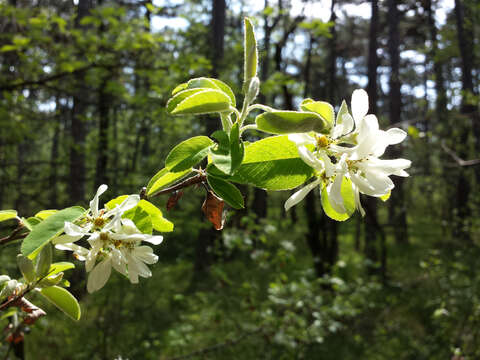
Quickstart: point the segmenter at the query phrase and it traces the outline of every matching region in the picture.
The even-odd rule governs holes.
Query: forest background
[[[260,54],[261,101],[286,109],[297,109],[302,98],[309,97],[339,105],[343,98],[349,103],[352,90],[363,87],[370,95],[370,113],[376,114],[383,128],[401,127],[410,134],[407,141],[391,150],[387,157],[412,159],[409,179],[394,178],[396,187],[387,203],[377,199],[362,199],[368,215],[337,224],[322,213],[318,194],[311,193],[303,203],[286,213],[282,207],[290,192],[270,192],[244,187],[246,210],[229,210],[224,230],[216,232],[201,213],[203,191],[191,187],[165,216],[175,222],[175,231],[165,235],[165,242],[154,250],[161,259],[152,269],[153,277],[134,286],[117,274],[100,292],[87,296],[82,266],[70,276],[71,290],[82,302],[82,320],[76,324],[49,305],[44,306],[49,316],[38,321],[15,351],[24,359],[479,359],[480,355],[479,223],[480,139],[479,95],[480,76],[480,4],[473,0],[437,1],[311,1],[265,0],[261,2],[236,0],[146,1],[73,0],[2,0],[0,8],[0,209],[14,208],[27,217],[39,210],[86,204],[101,183],[109,184],[109,195],[138,193],[159,168],[171,147],[196,133],[211,135],[219,123],[212,118],[171,117],[164,107],[175,85],[198,76],[218,77],[240,94],[243,68],[243,18],[248,15],[255,22]],[[15,274],[18,243],[11,243],[0,252],[0,272]],[[168,196],[156,198],[155,203],[164,210]],[[262,132],[250,132],[246,138],[261,139]],[[8,224],[0,228],[2,237],[13,229]],[[8,344],[2,341],[2,352],[7,353]]]

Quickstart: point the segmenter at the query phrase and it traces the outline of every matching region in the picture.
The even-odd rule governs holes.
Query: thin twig
[[[459,157],[455,152],[446,146],[445,142],[442,141],[441,145],[444,151],[452,157],[456,162],[459,166],[471,166],[480,164],[480,159],[464,160]]]
[[[150,197],[155,197],[164,194],[169,193],[191,186],[195,184],[202,183],[206,180],[206,175],[202,173],[200,173],[183,181],[175,185],[168,188],[162,190]]]
[[[0,239],[0,246],[2,246],[12,241],[25,238],[28,234],[30,232],[21,233],[20,235],[20,232],[26,227],[22,226],[19,226],[9,235]]]

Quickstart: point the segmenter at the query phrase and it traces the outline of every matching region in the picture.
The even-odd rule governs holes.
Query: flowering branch
[[[204,173],[200,173],[187,179],[173,186],[164,189],[160,191],[151,197],[155,197],[160,195],[169,193],[188,187],[196,184],[203,183],[206,181],[207,177]]]

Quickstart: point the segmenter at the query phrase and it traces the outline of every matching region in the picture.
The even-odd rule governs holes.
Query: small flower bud
[[[251,78],[246,97],[245,101],[249,104],[250,104],[254,101],[257,96],[259,92],[260,81],[258,77],[254,77],[252,78]]]

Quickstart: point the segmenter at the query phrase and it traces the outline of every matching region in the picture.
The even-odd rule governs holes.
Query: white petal
[[[99,196],[101,196],[108,188],[108,186],[104,184],[101,184],[97,190],[96,194],[90,203],[90,209],[94,218],[98,217],[98,212]]]
[[[52,244],[56,245],[57,244],[61,244],[72,243],[80,239],[83,235],[78,236],[62,235],[57,237],[52,240]]]
[[[372,196],[374,196],[375,192],[374,190],[369,183],[365,178],[357,174],[350,174],[351,179],[357,187],[359,191],[359,192]]]
[[[148,264],[153,264],[157,262],[158,260],[158,256],[154,254],[152,249],[148,246],[139,246],[134,249],[135,255],[135,257]]]
[[[321,179],[318,179],[308,184],[301,189],[296,192],[291,196],[287,200],[284,205],[286,211],[290,210],[289,209],[297,204],[304,199],[307,194],[313,189],[321,183]]]
[[[349,114],[347,113],[342,116],[342,121],[344,128],[343,134],[341,135],[344,135],[349,133],[354,129],[355,125],[353,117]]]
[[[300,157],[306,164],[315,169],[318,171],[323,171],[324,167],[323,163],[316,158],[305,146],[301,146],[298,148],[298,152],[300,156]]]
[[[162,243],[163,239],[163,236],[158,235],[154,236],[148,236],[142,240],[148,242],[154,245],[158,245]]]
[[[127,276],[127,272],[126,259],[124,259],[124,255],[117,249],[113,249],[112,252],[112,265],[115,270],[125,276]]]
[[[61,250],[73,251],[74,252],[79,255],[84,256],[88,255],[89,251],[89,250],[85,248],[75,244],[69,243],[71,244],[66,243],[68,244],[59,244],[55,245],[55,248]]]
[[[373,170],[382,172],[388,175],[400,173],[406,173],[401,171],[408,168],[411,166],[411,161],[406,159],[401,159],[385,160],[374,158],[372,158],[360,165],[361,169],[365,171]]]
[[[368,181],[373,188],[374,192],[373,196],[382,196],[388,193],[392,189],[394,188],[394,184],[389,177],[381,173],[377,172],[369,172],[365,174]]]
[[[368,112],[369,103],[368,96],[367,92],[362,89],[358,89],[353,92],[351,102],[352,114],[354,119],[357,124],[363,119]]]
[[[315,145],[316,143],[315,138],[311,136],[306,133],[297,133],[293,134],[288,134],[288,139],[293,142],[298,146],[302,146],[306,145],[311,144]]]
[[[90,294],[102,288],[106,283],[110,277],[112,265],[110,256],[104,260],[95,266],[95,267],[90,273],[88,277],[87,284],[87,289]]]
[[[397,128],[392,128],[388,130],[387,129],[386,133],[388,136],[389,145],[392,145],[397,144],[401,142],[406,138],[407,134],[404,130]]]
[[[122,213],[136,206],[140,200],[140,199],[139,195],[130,195],[118,206],[117,210],[118,208]]]
[[[337,175],[334,181],[327,189],[329,200],[330,203],[333,209],[338,213],[342,214],[346,212],[346,210],[343,204],[343,198],[341,194],[341,187],[343,176],[344,175]]]
[[[340,124],[335,125],[332,130],[331,129],[330,136],[334,139],[336,139],[340,137],[344,134],[344,125],[340,123]]]
[[[353,186],[354,191],[355,205],[358,210],[359,208],[360,214],[361,212],[362,217],[364,217],[366,213],[361,204],[359,191],[358,190],[357,186],[354,183]]]
[[[323,160],[325,171],[325,176],[328,178],[334,175],[335,171],[335,167],[332,162],[328,155],[324,152],[323,151],[319,153],[320,158]]]
[[[64,226],[64,230],[67,235],[74,236],[79,236],[79,238],[80,238],[86,234],[88,234],[89,230],[90,230],[88,226],[86,227],[81,227],[70,222],[65,222]]]

